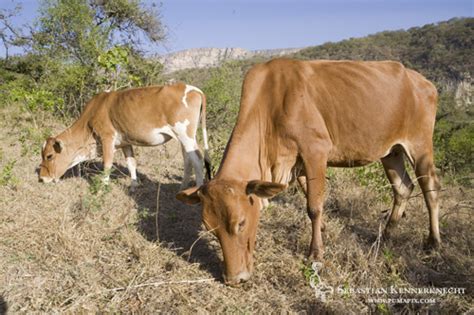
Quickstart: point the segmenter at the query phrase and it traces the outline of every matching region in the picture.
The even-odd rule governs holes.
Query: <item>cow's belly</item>
[[[331,151],[328,158],[327,165],[333,167],[353,167],[364,166],[374,162],[378,161],[389,154],[395,146],[402,146],[405,152],[409,152],[408,145],[401,140],[391,141],[386,144],[376,146],[372,147],[367,146],[365,150],[358,148],[359,149],[347,148],[341,149],[335,148]]]
[[[166,126],[167,127],[159,128],[154,128],[151,132],[149,136],[149,145],[160,145],[165,143],[172,139],[174,134],[173,133],[170,127]]]
[[[129,145],[144,146],[155,146],[163,144],[175,137],[170,127],[166,126],[161,128],[153,128],[147,132],[133,133],[117,133],[114,143],[116,148],[117,148]]]

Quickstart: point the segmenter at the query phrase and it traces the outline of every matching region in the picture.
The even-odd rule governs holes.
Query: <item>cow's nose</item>
[[[251,275],[248,271],[243,271],[238,274],[238,275],[231,277],[227,277],[224,273],[223,278],[224,276],[224,281],[226,285],[235,286],[241,283],[245,282],[249,280]]]
[[[41,183],[45,182],[44,181],[42,177],[39,177],[38,181]]]

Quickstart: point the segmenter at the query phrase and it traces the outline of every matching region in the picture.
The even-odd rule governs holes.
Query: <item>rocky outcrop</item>
[[[222,62],[230,60],[238,60],[250,58],[256,56],[281,56],[299,51],[301,49],[287,49],[261,50],[251,51],[240,48],[195,48],[172,53],[158,57],[158,61],[164,65],[164,72],[169,73],[180,70],[194,68],[214,67],[220,65]]]
[[[463,79],[458,85],[455,92],[455,97],[456,105],[461,108],[467,108],[471,107],[473,102],[472,97],[473,90],[472,83],[471,75],[468,73],[464,73],[463,75]]]

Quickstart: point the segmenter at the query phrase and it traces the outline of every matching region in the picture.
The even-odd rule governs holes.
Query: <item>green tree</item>
[[[43,0],[38,20],[32,36],[33,40],[31,46],[32,55],[40,56],[43,73],[34,83],[45,88],[62,100],[63,115],[77,115],[81,110],[83,105],[95,94],[101,91],[139,85],[144,82],[143,77],[149,75],[150,71],[146,72],[142,66],[129,64],[133,62],[144,63],[144,59],[139,57],[144,53],[140,50],[142,44],[135,38],[141,38],[150,43],[155,43],[164,39],[164,28],[162,24],[156,7],[150,7],[138,0]]]

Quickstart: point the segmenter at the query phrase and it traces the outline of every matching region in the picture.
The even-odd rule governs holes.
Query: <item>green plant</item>
[[[102,205],[104,201],[105,196],[111,191],[111,187],[109,183],[105,180],[106,176],[110,176],[110,171],[105,173],[105,171],[101,173],[92,177],[89,183],[88,192],[85,196],[81,198],[81,206],[86,209],[96,212],[102,210]]]
[[[390,185],[386,177],[383,167],[380,163],[373,163],[366,166],[353,168],[352,171],[355,178],[359,184],[373,191],[377,194],[377,198],[385,202],[390,200],[391,194],[391,190]]]
[[[104,179],[105,177],[110,176],[110,171],[105,171],[100,174],[93,176],[89,185],[88,189],[90,194],[96,196],[102,196],[110,192],[111,190],[110,184],[106,181]]]
[[[41,146],[44,141],[51,133],[51,128],[47,128],[27,127],[23,127],[21,131],[20,135],[18,139],[21,145],[21,156],[23,157],[31,154],[38,157],[41,151]]]
[[[102,82],[105,86],[105,90],[117,90],[126,87],[141,85],[140,77],[131,73],[125,71],[129,64],[129,52],[126,47],[116,46],[98,56],[98,63],[99,65],[105,73],[102,79]]]
[[[377,310],[382,314],[390,314],[390,312],[388,306],[384,303],[381,303],[377,304]]]
[[[19,180],[13,175],[13,169],[16,163],[16,160],[12,160],[8,162],[3,166],[3,167],[0,174],[0,185],[3,186],[9,186],[14,187],[18,184]]]
[[[222,66],[211,70],[210,78],[206,81],[203,87],[203,92],[205,93],[208,100],[207,114],[208,128],[213,131],[210,141],[210,146],[211,150],[210,154],[213,165],[219,165],[226,145],[228,141],[234,125],[236,121],[239,108],[241,87],[243,78],[242,68],[236,63],[227,63]]]
[[[315,277],[316,273],[311,264],[309,264],[309,265],[304,262],[302,262],[301,267],[300,269],[306,281],[309,283],[312,278],[314,279],[314,283],[316,286],[319,282],[319,277]]]
[[[389,264],[393,262],[394,258],[394,254],[393,253],[389,248],[384,248],[382,252],[385,259]]]

